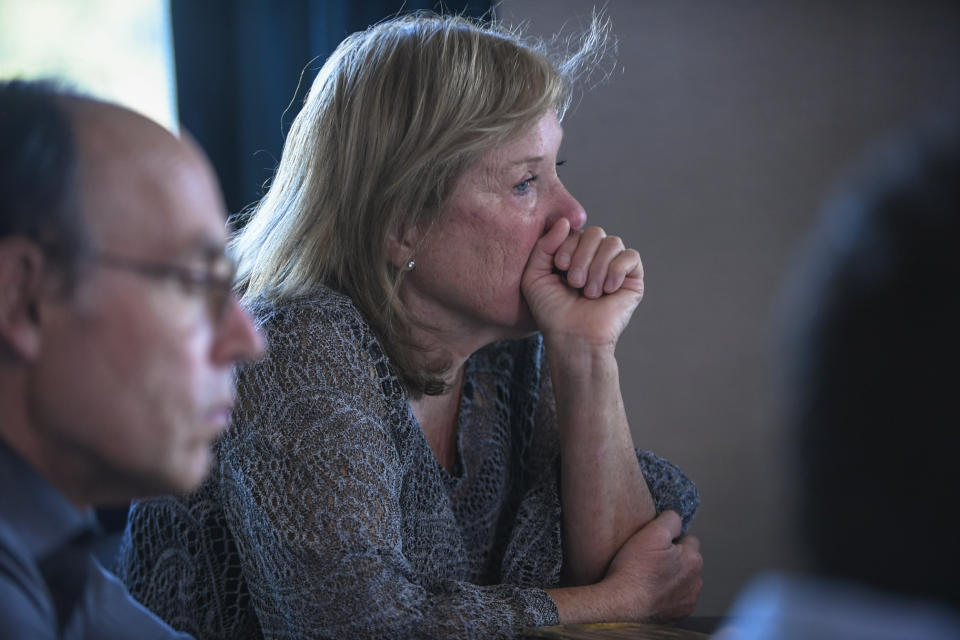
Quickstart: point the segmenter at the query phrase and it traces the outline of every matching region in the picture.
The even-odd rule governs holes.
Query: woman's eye
[[[522,194],[527,192],[534,181],[536,181],[538,176],[534,175],[524,180],[518,184],[514,186],[515,191]]]

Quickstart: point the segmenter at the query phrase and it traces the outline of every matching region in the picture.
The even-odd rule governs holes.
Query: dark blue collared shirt
[[[80,511],[0,439],[0,639],[61,640],[104,640],[136,638],[140,640],[190,640],[190,636],[176,632],[132,598],[117,578],[101,567],[90,551],[99,530],[92,510]]]

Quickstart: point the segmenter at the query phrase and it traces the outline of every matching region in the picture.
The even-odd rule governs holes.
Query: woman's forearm
[[[623,404],[613,346],[583,346],[566,342],[555,346],[547,343],[547,351],[556,398],[558,424],[561,442],[561,496],[563,513],[564,579],[567,585],[593,584],[603,576],[611,560],[626,540],[656,515],[654,504],[638,463]]]

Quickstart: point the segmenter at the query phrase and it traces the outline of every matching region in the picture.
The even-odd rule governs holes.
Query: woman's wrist
[[[597,583],[590,585],[552,589],[547,590],[548,595],[553,599],[557,607],[560,624],[586,624],[598,622],[619,621],[625,619],[617,603],[619,598],[606,579]]]
[[[606,371],[617,372],[617,365],[615,353],[615,345],[611,343],[594,343],[566,337],[562,338],[550,338],[544,337],[545,352],[555,379],[559,376],[568,376],[595,379],[597,374]]]
[[[651,613],[646,596],[635,583],[618,579],[616,575],[608,574],[605,578],[594,584],[583,586],[548,589],[547,592],[557,605],[560,624],[587,624],[599,622],[640,622],[650,619]]]

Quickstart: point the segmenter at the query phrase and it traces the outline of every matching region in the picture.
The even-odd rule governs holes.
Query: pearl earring
[[[413,270],[415,266],[415,261],[411,259],[407,264],[407,269],[409,270]]]

